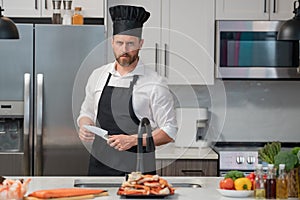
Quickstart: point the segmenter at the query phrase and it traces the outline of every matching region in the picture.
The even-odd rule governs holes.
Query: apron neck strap
[[[134,75],[133,78],[133,79],[130,84],[130,88],[131,90],[137,81],[139,77],[138,75]]]

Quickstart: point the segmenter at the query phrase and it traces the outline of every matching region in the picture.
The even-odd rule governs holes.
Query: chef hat
[[[141,38],[142,33],[142,29],[144,22],[146,22],[150,16],[150,13],[146,11],[143,7],[139,7],[126,5],[117,5],[119,6],[110,7],[109,10],[113,23],[113,35],[119,34],[135,36]]]

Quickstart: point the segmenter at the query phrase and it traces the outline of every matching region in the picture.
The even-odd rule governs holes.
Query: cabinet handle
[[[201,170],[181,170],[182,173],[186,175],[188,175],[192,173],[195,174],[195,173],[199,173],[201,177],[202,176],[203,176],[206,174],[202,171],[204,170],[199,169]]]
[[[167,60],[168,58],[167,53],[168,55],[167,48],[167,44],[165,44],[164,47],[164,76],[167,77],[167,68],[168,64]]]
[[[47,0],[43,1],[45,2],[45,7],[43,8],[48,9],[48,4]]]
[[[158,72],[158,55],[159,57],[158,52],[158,43],[155,43],[155,71]]]
[[[268,0],[264,0],[264,13],[267,13],[267,7],[266,9],[267,5],[267,2],[266,1]]]
[[[276,13],[276,0],[273,0],[273,13]]]
[[[38,0],[35,0],[35,8],[37,11],[38,7]]]

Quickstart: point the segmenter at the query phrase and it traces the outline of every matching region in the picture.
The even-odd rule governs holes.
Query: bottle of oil
[[[265,190],[266,188],[266,199],[276,199],[276,177],[274,169],[274,165],[272,164],[268,164],[268,167],[267,176]]]
[[[74,12],[74,14],[72,18],[72,24],[75,25],[82,25],[84,22],[82,12],[81,14],[82,8],[80,7],[75,7]]]
[[[265,185],[263,177],[263,171],[262,164],[258,164],[256,167],[255,179],[254,190],[254,194],[256,195],[254,195],[256,199],[265,199]]]
[[[279,199],[288,199],[288,194],[287,179],[285,171],[285,164],[280,164],[279,166],[279,170],[278,177],[276,181],[276,198]]]

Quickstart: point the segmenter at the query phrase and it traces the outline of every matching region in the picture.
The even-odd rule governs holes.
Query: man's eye
[[[116,42],[117,45],[122,45],[124,43],[120,42]]]

